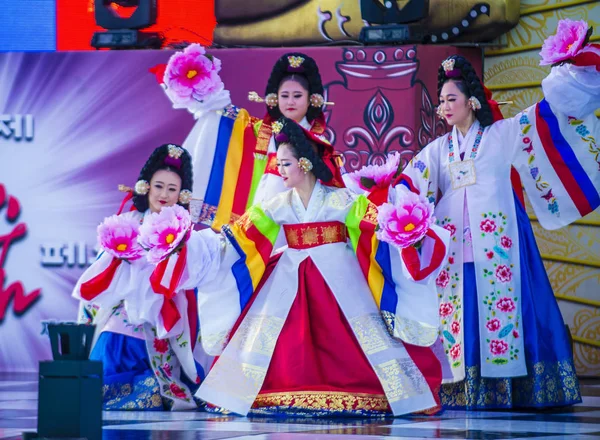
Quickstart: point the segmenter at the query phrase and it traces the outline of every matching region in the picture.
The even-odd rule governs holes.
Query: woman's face
[[[181,189],[181,177],[176,173],[169,170],[158,170],[153,176],[150,182],[150,188],[148,196],[149,205],[151,212],[159,212],[164,207],[172,206],[177,203]]]
[[[278,104],[280,112],[286,117],[298,122],[300,122],[306,115],[310,104],[309,99],[308,90],[304,89],[302,85],[293,80],[287,80],[280,85],[278,93]]]
[[[299,168],[298,163],[299,163],[298,159],[294,157],[292,147],[288,144],[281,144],[277,151],[277,167],[279,172],[283,179],[284,185],[288,188],[293,188],[297,187],[307,179],[307,175]]]
[[[440,105],[441,113],[449,125],[459,125],[467,120],[471,116],[472,110],[469,104],[468,97],[462,92],[460,90],[454,81],[448,81],[443,85],[439,99]]]

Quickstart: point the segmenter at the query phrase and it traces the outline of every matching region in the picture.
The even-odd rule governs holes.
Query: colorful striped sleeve
[[[280,230],[280,226],[263,211],[261,207],[254,205],[241,218],[234,223],[223,227],[223,232],[241,257],[234,264],[232,269],[240,294],[240,305],[242,310],[261,280],[271,255],[272,250]]]

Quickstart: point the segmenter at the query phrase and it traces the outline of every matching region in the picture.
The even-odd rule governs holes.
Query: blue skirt
[[[464,263],[464,291],[463,295],[464,312],[466,377],[462,382],[442,385],[441,398],[443,407],[449,409],[480,409],[525,407],[538,408],[576,404],[581,402],[581,396],[573,360],[569,337],[538,249],[529,219],[524,208],[515,196],[515,201],[519,230],[521,281],[522,323],[526,364],[528,373],[527,377],[509,378],[485,378],[480,375],[479,321],[478,317],[475,267],[473,263]]]
[[[102,332],[90,355],[90,360],[103,361],[103,410],[164,410],[158,382],[151,367],[144,340],[111,332]]]

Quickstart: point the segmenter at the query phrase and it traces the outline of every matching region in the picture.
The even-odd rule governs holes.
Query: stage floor
[[[586,440],[600,437],[600,381],[583,381],[583,403],[574,407],[561,410],[538,412],[511,412],[507,411],[467,412],[447,411],[438,416],[429,417],[417,416],[373,421],[360,419],[309,420],[305,419],[283,420],[221,416],[202,412],[104,412],[103,439],[213,440],[222,439],[255,440],[331,440],[347,438],[380,439],[509,439],[539,438],[544,440],[569,439]],[[0,373],[0,439],[20,439],[22,431],[36,431],[37,417],[37,384],[35,375]]]

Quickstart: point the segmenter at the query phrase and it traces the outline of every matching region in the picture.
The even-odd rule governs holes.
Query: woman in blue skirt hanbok
[[[461,56],[451,56],[441,64],[438,77],[439,113],[453,130],[429,144],[405,167],[388,196],[393,200],[395,191],[402,185],[418,193],[427,195],[434,205],[437,223],[451,232],[450,254],[436,281],[439,299],[440,335],[451,369],[441,390],[442,406],[453,409],[473,409],[562,406],[582,402],[568,335],[537,247],[530,222],[523,206],[511,188],[511,165],[517,170],[532,206],[542,226],[548,229],[558,229],[588,214],[600,205],[600,147],[595,140],[600,138],[600,125],[594,113],[600,101],[600,47],[586,43],[590,33],[585,23],[566,20],[560,23],[557,35],[547,40],[542,51],[543,64],[553,64],[551,73],[542,83],[545,99],[511,118],[493,122],[491,109],[485,98],[483,85],[469,62]]]
[[[104,253],[83,273],[74,290],[73,297],[81,301],[80,321],[96,325],[95,337],[90,359],[102,361],[104,378],[103,397],[105,410],[181,410],[198,408],[193,395],[204,375],[201,363],[207,366],[211,359],[204,356],[200,344],[196,344],[199,325],[197,315],[195,291],[156,292],[149,280],[156,265],[146,259],[147,252],[137,242],[140,228],[151,215],[176,204],[187,208],[191,197],[192,179],[191,156],[183,148],[170,144],[159,147],[154,151],[142,169],[132,194],[133,206],[131,211],[107,218],[98,229],[99,240]],[[206,264],[203,260],[194,262],[198,265]],[[213,249],[210,253],[218,254],[218,249]]]

